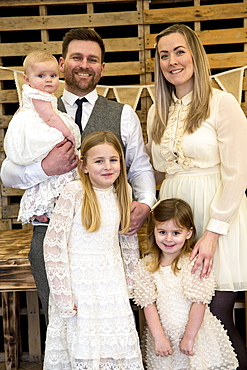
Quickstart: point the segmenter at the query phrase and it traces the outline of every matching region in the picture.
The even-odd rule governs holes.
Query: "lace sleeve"
[[[182,284],[184,291],[185,296],[191,301],[194,302],[208,304],[210,303],[215,293],[214,293],[216,286],[215,280],[213,272],[206,278],[200,279],[200,275],[202,267],[201,265],[194,274],[191,273],[191,269],[195,262],[195,259],[194,261],[186,263],[182,270]]]
[[[65,186],[58,200],[49,224],[44,241],[44,256],[47,275],[50,288],[50,292],[60,313],[61,317],[70,317],[75,314],[74,307],[74,302],[72,294],[71,286],[69,262],[69,258],[68,241],[72,225],[76,201],[76,192],[74,187],[76,182],[71,182]]]
[[[127,235],[119,234],[119,241],[121,249],[122,256],[124,268],[126,279],[129,295],[129,298],[133,298],[133,292],[134,274],[135,268],[140,257],[139,248],[138,238],[137,234],[132,235],[128,236]]]
[[[134,302],[142,308],[146,306],[155,302],[157,298],[157,292],[156,285],[154,279],[154,275],[150,272],[147,270],[146,263],[146,257],[142,258],[144,259],[139,260],[139,261],[136,268],[134,280],[134,286],[133,290]]]

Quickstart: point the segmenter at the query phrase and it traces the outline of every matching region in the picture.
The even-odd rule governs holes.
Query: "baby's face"
[[[31,68],[29,68],[24,78],[25,82],[33,88],[49,93],[54,93],[57,89],[59,85],[59,78],[58,63],[55,61],[47,61],[43,62],[34,63]]]

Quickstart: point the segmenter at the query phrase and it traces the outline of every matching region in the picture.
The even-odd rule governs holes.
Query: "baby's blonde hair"
[[[33,65],[33,64],[42,62],[51,61],[55,62],[54,61],[58,64],[57,59],[51,54],[45,51],[41,50],[35,50],[27,55],[24,60],[23,64],[24,70],[24,74],[27,74],[29,68],[31,69]]]

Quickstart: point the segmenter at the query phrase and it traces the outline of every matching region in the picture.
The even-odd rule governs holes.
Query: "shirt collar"
[[[191,103],[192,99],[193,90],[191,91],[181,99],[178,99],[175,94],[173,90],[172,95],[172,99],[175,105],[176,102],[180,102],[184,105],[189,105],[187,104]]]
[[[64,88],[63,95],[63,99],[65,102],[71,106],[73,106],[74,105],[76,100],[79,98],[78,96],[70,92],[65,89]],[[91,105],[94,105],[98,97],[97,91],[95,88],[93,91],[88,94],[85,95],[85,97]]]

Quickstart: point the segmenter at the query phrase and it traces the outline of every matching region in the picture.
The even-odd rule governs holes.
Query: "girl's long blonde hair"
[[[196,231],[191,208],[188,203],[181,199],[175,198],[172,198],[161,201],[155,209],[151,212],[148,220],[147,231],[147,241],[146,246],[142,247],[141,252],[142,256],[148,255],[152,256],[147,265],[149,271],[153,273],[159,269],[161,261],[162,251],[158,246],[155,239],[154,232],[155,227],[157,223],[162,223],[166,221],[173,220],[178,227],[186,228],[187,230],[191,230],[192,234],[190,238],[186,240],[184,245],[179,254],[173,261],[171,267],[175,275],[179,270],[178,263],[181,257],[191,252],[193,247],[195,243],[195,239]]]
[[[84,188],[84,193],[82,207],[82,223],[88,232],[93,232],[98,230],[101,225],[101,218],[100,209],[95,192],[94,190],[88,174],[84,173],[83,167],[87,162],[87,154],[90,149],[97,145],[104,144],[106,143],[112,146],[118,153],[120,160],[120,174],[114,184],[115,191],[117,195],[121,224],[121,233],[125,233],[129,230],[130,218],[130,197],[128,189],[126,169],[124,157],[121,145],[115,135],[109,131],[98,131],[90,134],[83,139],[81,147],[81,159],[82,161],[78,167],[78,172]]]
[[[207,56],[203,47],[196,33],[189,27],[183,24],[175,24],[160,32],[156,37],[155,70],[155,97],[156,109],[154,123],[151,132],[151,136],[155,143],[159,144],[161,140],[167,125],[169,107],[170,107],[172,100],[172,93],[175,89],[174,85],[168,82],[164,77],[160,67],[160,61],[158,49],[159,40],[163,37],[175,33],[180,33],[185,37],[192,56],[194,68],[194,85],[192,99],[185,123],[184,132],[190,134],[196,131],[209,116],[210,112],[210,99],[212,95],[212,87],[210,75],[210,68]]]

